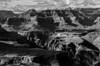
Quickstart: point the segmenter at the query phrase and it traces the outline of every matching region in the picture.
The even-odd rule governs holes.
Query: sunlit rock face
[[[100,37],[97,37],[93,42],[100,50],[100,45],[99,47],[100,43],[99,41]]]

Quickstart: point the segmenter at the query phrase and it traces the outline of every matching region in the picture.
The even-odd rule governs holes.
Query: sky
[[[68,5],[69,4],[69,0],[0,0],[0,10],[3,9],[13,9],[17,8],[18,10],[18,8],[23,10],[29,8],[38,6],[36,7],[40,7],[43,6],[44,8],[48,6],[46,5],[50,6],[54,5],[52,6],[61,6],[63,4],[67,4],[65,3],[66,1]],[[22,9],[22,7],[23,7],[23,8]]]
[[[50,8],[55,6],[56,7],[60,7],[60,6],[64,7],[65,5],[65,7],[70,6],[75,6],[76,4],[77,7],[80,6],[78,7],[83,6],[87,6],[87,4],[93,4],[91,5],[95,6],[93,5],[98,6],[99,5],[100,7],[99,3],[100,5],[100,0],[0,0],[0,10],[11,10],[17,12],[22,12],[29,9],[34,8],[40,9],[43,8],[41,9],[46,8]],[[98,5],[94,5],[96,4],[98,4]],[[86,3],[89,2],[91,3]]]

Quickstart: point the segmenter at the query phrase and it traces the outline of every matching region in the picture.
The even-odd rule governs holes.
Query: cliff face
[[[12,50],[19,50],[14,53],[20,53],[19,54],[23,52],[24,54],[28,55],[28,53],[31,55],[40,54],[43,52],[42,56],[36,57],[34,61],[32,62],[35,62],[45,65],[46,62],[48,66],[49,65],[53,59],[59,60],[58,61],[60,66],[64,65],[62,61],[66,61],[64,62],[67,66],[67,64],[71,65],[71,63],[75,64],[71,66],[75,66],[74,65],[82,66],[82,64],[85,66],[91,66],[93,63],[94,62],[96,63],[99,55],[98,55],[100,51],[96,45],[88,41],[83,37],[85,36],[92,32],[97,32],[100,30],[98,29],[93,28],[93,26],[99,25],[99,16],[100,18],[99,11],[99,7],[98,9],[84,8],[73,9],[71,8],[67,8],[65,9],[50,9],[38,11],[31,9],[26,12],[19,14],[18,13],[16,17],[15,14],[11,16],[8,16],[9,13],[5,14],[5,15],[0,17],[0,36],[1,46],[0,44],[1,49],[0,49],[3,53],[4,50],[6,55],[6,53],[13,53],[15,52]],[[49,51],[55,51],[53,53],[53,54],[50,52],[50,55],[45,55],[44,50],[48,54]],[[43,51],[39,52],[33,48],[43,49]],[[6,42],[9,41],[16,42],[14,43],[12,45],[11,44]],[[4,46],[7,47],[6,49],[2,50],[2,46],[4,49]],[[39,62],[38,60],[42,58],[40,57],[44,57]],[[45,62],[41,63],[43,59]],[[23,47],[24,49],[24,50],[22,49]],[[31,49],[32,51],[32,52],[30,51]],[[57,53],[57,54],[55,53],[56,51]],[[1,13],[3,14],[2,11]],[[66,58],[68,59],[63,59]],[[65,63],[68,62],[70,63]],[[56,55],[56,59],[55,57]],[[9,47],[11,48],[8,48]],[[10,52],[11,51],[13,52]],[[33,54],[32,53],[33,51]],[[83,60],[85,61],[82,61]]]
[[[99,9],[85,8],[87,9],[83,8],[74,9],[68,8],[69,9],[65,8],[67,9],[51,9],[51,10],[49,9],[45,10],[37,11],[33,9],[31,9],[21,14],[17,14],[17,15],[16,17],[14,13],[12,17],[6,16],[10,13],[7,12],[7,15],[5,12],[7,11],[4,11],[0,12],[2,15],[3,13],[6,15],[3,15],[4,17],[1,16],[0,19],[1,28],[5,30],[5,31],[18,33],[18,34],[22,35],[26,35],[29,31],[29,33],[33,31],[34,33],[34,31],[38,31],[42,32],[40,31],[46,32],[46,31],[51,33],[57,31],[61,31],[59,30],[63,31],[66,30],[64,31],[68,30],[67,31],[88,30],[92,30],[87,28],[89,27],[93,27],[92,26],[97,24],[99,21],[97,19],[99,16],[98,11],[99,13]],[[95,22],[96,21],[98,22]],[[1,31],[2,33],[2,30]]]
[[[10,26],[13,26],[14,30],[21,30],[21,28],[29,29],[32,29],[34,27],[36,30],[38,28],[42,28],[42,30],[46,29],[47,30],[56,30],[56,29],[58,30],[62,28],[63,26],[63,30],[64,29],[71,27],[74,27],[71,29],[75,28],[75,29],[79,28],[84,29],[86,27],[90,27],[94,25],[100,21],[98,21],[99,19],[100,14],[99,16],[98,12],[99,14],[99,8],[79,8],[75,9],[69,8],[65,8],[67,9],[53,9],[49,10],[51,9],[43,10],[39,11],[39,12],[33,9],[31,9],[23,13],[19,14],[13,14],[15,13],[11,14],[10,12],[8,13],[7,11],[7,14],[5,13],[6,11],[2,12],[4,13],[0,12],[1,14],[5,14],[5,17],[4,15],[0,17],[1,23],[3,25],[5,23]],[[32,25],[32,27],[31,27],[32,28],[28,27],[28,25]],[[35,27],[33,26],[36,26],[36,28]],[[9,15],[11,16],[8,16]],[[50,27],[51,26],[53,27]]]

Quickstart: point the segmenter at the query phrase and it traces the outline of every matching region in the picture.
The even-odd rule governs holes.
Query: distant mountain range
[[[0,15],[1,19],[3,17],[15,17],[19,15],[12,12],[14,11],[1,10],[0,11]]]
[[[0,17],[1,21],[0,22],[4,22],[2,21],[8,22],[9,25],[10,22],[8,21],[12,21],[12,23],[18,22],[16,23],[17,24],[21,22],[25,23],[26,23],[28,19],[29,23],[30,21],[33,22],[31,21],[35,22],[30,18],[35,18],[35,21],[39,24],[37,25],[39,29],[39,27],[43,28],[43,31],[46,27],[46,30],[51,29],[49,30],[56,29],[58,29],[58,27],[63,28],[61,27],[68,28],[68,26],[72,26],[76,28],[78,28],[78,27],[83,29],[85,27],[91,26],[96,24],[95,20],[99,17],[100,17],[100,13],[99,15],[100,9],[98,8],[78,8],[74,9],[70,8],[66,8],[64,9],[53,9],[39,10],[40,11],[33,9],[29,9],[28,11],[18,14],[15,13],[11,11],[1,10],[0,11]],[[53,27],[50,29],[51,28],[47,27],[51,25]],[[20,19],[22,18],[25,20]],[[99,22],[98,20],[97,24]],[[15,24],[13,25],[17,26]],[[54,22],[57,21],[59,22]],[[21,25],[20,23],[19,26]],[[65,25],[66,27],[63,26]],[[20,27],[15,27],[18,28]],[[51,23],[50,21],[51,19]],[[19,22],[17,21],[21,21]]]
[[[19,40],[18,37],[22,37],[22,39],[27,39],[22,36],[18,34],[20,33],[17,32],[23,32],[23,36],[25,31],[26,31],[26,33],[31,31],[35,32],[33,31],[47,32],[45,31],[49,32],[53,32],[57,31],[58,32],[69,31],[80,32],[78,33],[90,30],[93,30],[91,29],[87,29],[88,25],[90,28],[91,26],[96,24],[96,22],[94,22],[99,16],[100,18],[99,9],[100,11],[99,7],[97,10],[96,8],[94,9],[90,8],[86,9],[87,8],[83,8],[79,9],[81,8],[73,9],[70,8],[66,9],[50,9],[38,11],[34,9],[31,9],[27,11],[20,14],[16,14],[11,11],[9,11],[1,10],[0,13],[0,40],[10,40],[14,41]],[[73,16],[75,19],[74,18],[72,22],[72,20]],[[36,22],[37,22],[37,24],[33,23]],[[97,24],[99,22],[98,20]],[[31,24],[31,28],[30,26]],[[14,38],[15,37],[17,38]]]

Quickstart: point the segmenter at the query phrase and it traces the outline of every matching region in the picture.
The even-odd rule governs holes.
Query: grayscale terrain
[[[0,66],[100,66],[100,1],[98,0],[0,0]]]

